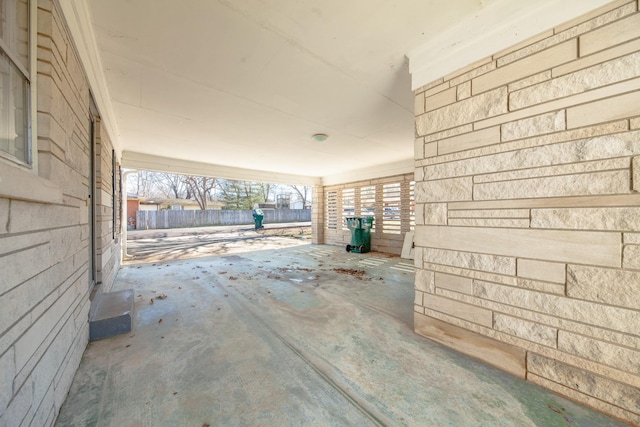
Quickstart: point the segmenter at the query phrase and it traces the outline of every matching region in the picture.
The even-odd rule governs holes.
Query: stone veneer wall
[[[88,213],[87,202],[89,171],[89,86],[56,3],[48,0],[38,2],[38,62],[37,66],[38,126],[33,131],[38,144],[38,174],[9,162],[0,161],[0,316],[0,426],[30,425],[37,426],[52,425],[65,398],[88,340],[88,315],[90,307],[88,276]],[[119,233],[112,235],[111,144],[101,127],[95,171],[100,174],[97,186],[98,270],[106,290],[110,289],[119,261]]]
[[[637,1],[618,1],[416,90],[416,241],[415,328],[416,332],[621,419],[640,425],[640,194],[640,15]]]
[[[103,292],[110,292],[116,274],[121,262],[120,232],[121,228],[121,204],[123,199],[121,188],[119,163],[116,158],[115,172],[113,162],[113,146],[102,126],[103,125],[99,117],[96,124],[96,159],[95,163],[96,185],[96,249],[97,255],[96,282],[103,284]],[[114,211],[116,215],[114,224]],[[113,187],[115,177],[115,189]]]
[[[374,217],[374,228],[371,233],[371,249],[375,251],[396,254],[401,254],[405,233],[412,230],[413,208],[413,198],[411,192],[411,184],[415,178],[413,173],[401,175],[367,180],[323,187],[323,191],[314,191],[314,205],[317,211],[322,208],[323,212],[318,212],[318,216],[322,216],[322,243],[333,245],[346,245],[351,241],[351,231],[347,229],[344,221],[343,214],[345,207],[343,203],[345,191],[353,190],[353,203],[354,211],[348,216],[363,216],[365,212],[361,189],[366,188],[375,188],[375,195],[371,195],[367,207],[373,203]],[[394,199],[385,190],[385,186],[399,189],[397,214],[393,213],[393,218],[399,224],[391,231],[383,225],[385,210],[389,216],[391,207],[396,205],[394,201],[385,201],[385,193],[388,200]],[[319,197],[322,195],[323,205],[315,205],[315,197]],[[312,222],[316,218],[312,212]]]

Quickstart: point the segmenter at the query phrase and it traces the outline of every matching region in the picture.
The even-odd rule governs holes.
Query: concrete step
[[[133,289],[119,291],[101,294],[97,306],[90,319],[90,341],[93,341],[113,336],[130,332],[132,329],[132,319],[134,311],[134,294]]]

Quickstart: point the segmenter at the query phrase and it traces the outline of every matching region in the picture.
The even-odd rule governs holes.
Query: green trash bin
[[[263,211],[259,208],[257,208],[253,210],[253,216],[255,224],[255,229],[257,230],[263,228],[264,228],[263,223],[264,215]]]
[[[351,232],[351,243],[346,245],[346,252],[365,253],[371,251],[371,234],[370,232],[373,225],[373,217],[369,216],[370,217],[349,217],[345,218],[347,226]]]

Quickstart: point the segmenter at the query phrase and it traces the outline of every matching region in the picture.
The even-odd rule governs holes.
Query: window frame
[[[4,55],[8,58],[10,67],[15,67],[19,72],[26,83],[25,104],[26,123],[25,134],[25,160],[3,150],[0,150],[0,159],[8,164],[28,170],[36,174],[38,170],[37,141],[35,129],[37,129],[37,84],[36,80],[37,72],[37,0],[26,0],[28,11],[27,26],[28,24],[28,46],[27,50],[28,54],[27,62],[30,69],[26,69],[23,63],[16,54],[9,46],[4,39],[0,37],[0,49]]]

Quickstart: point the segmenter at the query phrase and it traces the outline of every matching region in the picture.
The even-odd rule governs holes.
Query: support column
[[[313,187],[312,208],[311,216],[312,226],[312,244],[324,244],[325,207],[324,198],[324,187],[321,185],[317,185]]]

